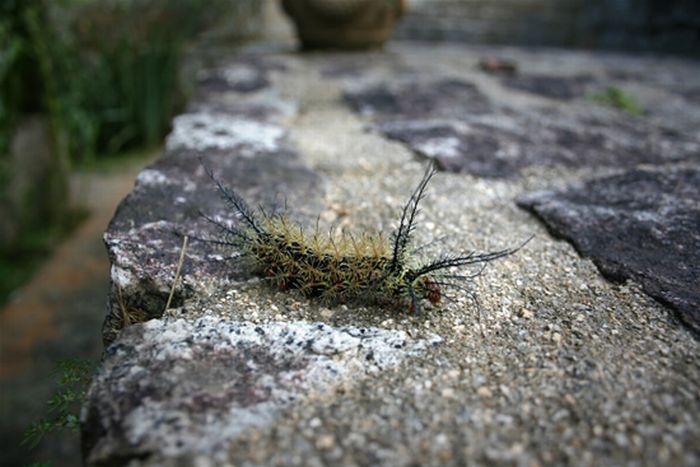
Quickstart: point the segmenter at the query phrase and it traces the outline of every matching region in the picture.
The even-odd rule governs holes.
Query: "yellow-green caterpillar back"
[[[376,303],[406,303],[411,311],[417,314],[421,312],[421,300],[427,300],[434,305],[440,304],[445,287],[463,290],[456,281],[474,277],[455,275],[452,271],[456,268],[487,262],[512,254],[523,246],[493,252],[443,256],[416,267],[407,267],[407,256],[416,222],[419,204],[425,195],[426,186],[437,171],[432,163],[402,210],[398,228],[388,237],[378,234],[345,234],[337,239],[316,229],[309,231],[287,217],[287,213],[271,213],[251,209],[242,197],[219,181],[207,167],[207,171],[223,197],[241,219],[241,226],[234,228],[207,217],[221,229],[225,237],[215,243],[236,247],[252,263],[256,273],[266,278],[282,289],[298,289],[304,296],[319,298],[330,304],[351,302]]]

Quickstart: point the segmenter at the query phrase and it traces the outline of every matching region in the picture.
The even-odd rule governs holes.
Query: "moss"
[[[644,115],[643,109],[633,96],[614,86],[611,86],[604,90],[590,95],[589,99],[600,104],[612,107],[634,116],[640,116]]]

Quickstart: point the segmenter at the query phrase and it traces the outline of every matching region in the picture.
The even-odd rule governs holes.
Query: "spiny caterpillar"
[[[216,185],[222,197],[235,211],[241,222],[236,228],[203,215],[206,219],[220,228],[225,237],[215,243],[236,248],[253,263],[255,271],[282,289],[297,289],[306,297],[319,298],[330,305],[349,302],[372,303],[407,303],[411,312],[417,315],[421,313],[421,300],[425,299],[433,305],[440,304],[444,287],[462,290],[475,300],[474,295],[453,281],[470,279],[479,275],[486,263],[516,253],[527,241],[516,248],[484,253],[471,252],[463,255],[447,255],[416,266],[409,266],[409,249],[415,228],[419,204],[424,197],[427,185],[436,172],[434,164],[430,165],[402,211],[398,227],[388,238],[380,234],[366,234],[354,235],[345,233],[339,238],[320,232],[318,226],[310,233],[299,224],[289,219],[285,213],[270,213],[261,209],[254,211],[238,193],[224,186],[203,163],[208,174]],[[479,264],[481,268],[475,275],[459,275],[451,273],[456,268]]]

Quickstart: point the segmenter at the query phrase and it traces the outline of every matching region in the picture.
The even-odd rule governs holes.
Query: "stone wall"
[[[688,60],[517,48],[477,47],[408,43],[388,44],[388,52],[298,54],[250,49],[236,56],[222,56],[198,73],[198,91],[185,112],[176,118],[162,157],[142,172],[105,232],[112,284],[103,337],[108,346],[88,392],[81,417],[83,458],[87,466],[362,465],[699,465],[700,299],[696,284],[700,269],[700,65]],[[393,270],[371,277],[389,258],[363,269],[349,267],[374,258],[365,252],[341,250],[344,239],[396,232],[403,207],[431,161],[439,168],[423,197],[403,264],[412,269],[462,256],[464,267],[431,274],[433,287],[414,299],[386,285]],[[286,208],[290,229],[305,231],[307,241],[288,242],[293,261],[275,281],[276,263],[263,270],[240,244],[245,223],[241,198],[249,202],[248,221]],[[315,282],[300,290],[304,258],[368,281],[329,282],[337,293],[351,283],[364,287],[360,294],[314,296],[328,284]],[[613,86],[634,97],[643,113],[634,115],[589,97]],[[479,253],[523,247],[482,270],[479,260],[506,255]],[[328,245],[321,256],[315,246]]]
[[[410,11],[397,33],[399,37],[416,39],[465,41],[473,43],[510,43],[540,45],[568,44],[574,41],[576,19],[580,14],[586,2],[581,0],[490,0],[409,0]]]
[[[700,2],[688,0],[598,0],[586,9],[579,25],[579,35],[575,45],[609,48],[622,48],[634,50],[650,50],[660,52],[671,52],[700,56]]]
[[[700,3],[681,0],[504,0],[409,0],[410,12],[399,29],[396,37],[414,39],[463,41],[473,43],[505,43],[526,45],[567,46],[672,52],[698,55],[700,48]]]

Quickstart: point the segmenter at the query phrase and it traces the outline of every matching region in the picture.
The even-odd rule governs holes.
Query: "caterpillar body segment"
[[[350,302],[371,303],[406,304],[414,314],[420,314],[423,299],[437,306],[444,296],[443,289],[463,290],[459,283],[479,275],[486,263],[516,253],[526,242],[515,248],[483,253],[472,252],[464,255],[444,256],[417,266],[410,266],[409,250],[421,200],[425,197],[427,185],[437,171],[431,163],[404,207],[396,230],[387,238],[381,234],[344,234],[338,238],[321,232],[318,227],[308,232],[299,224],[289,219],[286,213],[268,213],[261,209],[253,211],[241,196],[217,180],[211,170],[205,166],[207,172],[214,182],[222,197],[241,219],[239,226],[232,227],[204,215],[222,231],[224,238],[213,242],[237,248],[243,256],[251,262],[255,272],[282,289],[297,289],[306,297],[319,299],[331,305]],[[454,269],[480,264],[482,269],[471,275],[456,275]]]

